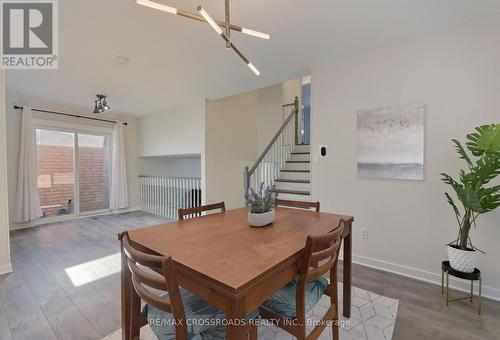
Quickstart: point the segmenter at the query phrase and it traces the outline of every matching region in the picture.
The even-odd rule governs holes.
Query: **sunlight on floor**
[[[98,280],[116,273],[120,272],[121,268],[121,253],[117,253],[77,265],[65,269],[66,273],[72,282],[73,286],[78,287]]]

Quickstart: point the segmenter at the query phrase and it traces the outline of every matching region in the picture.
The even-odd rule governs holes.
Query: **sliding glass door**
[[[75,205],[75,169],[74,165],[75,153],[75,133],[37,129],[36,132],[36,143],[38,186],[41,207],[44,217],[73,214]]]
[[[91,213],[109,210],[110,178],[110,134],[83,133],[75,130],[50,128],[42,128],[36,128],[36,142],[38,189],[43,217],[50,217],[66,215],[76,215],[82,213]]]
[[[78,140],[78,161],[79,207],[79,212],[89,212],[109,209],[110,205],[109,194],[110,194],[109,143],[109,137],[100,135],[77,134]]]

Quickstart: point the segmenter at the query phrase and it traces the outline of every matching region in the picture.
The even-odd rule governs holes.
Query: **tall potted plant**
[[[462,272],[470,273],[474,271],[477,251],[481,251],[473,245],[469,235],[471,228],[476,227],[477,219],[480,215],[490,212],[500,206],[500,185],[487,185],[500,174],[500,124],[492,124],[475,128],[475,133],[468,134],[466,146],[469,153],[456,138],[452,140],[460,159],[465,160],[468,169],[459,171],[459,179],[457,180],[445,173],[441,173],[442,181],[452,187],[461,207],[459,208],[449,193],[445,193],[448,202],[453,209],[459,227],[457,239],[449,243],[447,249],[451,267]]]

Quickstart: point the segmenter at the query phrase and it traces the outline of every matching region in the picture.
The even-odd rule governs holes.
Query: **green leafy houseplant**
[[[457,139],[452,139],[459,157],[467,163],[467,170],[460,170],[458,181],[445,173],[441,173],[442,181],[451,186],[462,208],[460,210],[449,193],[445,193],[448,202],[453,209],[459,228],[457,239],[449,243],[448,245],[461,250],[480,250],[472,244],[469,234],[472,226],[476,227],[477,216],[493,211],[500,206],[500,185],[493,185],[489,183],[500,174],[500,123],[477,127],[475,132],[467,135],[467,146],[468,152]]]
[[[275,200],[274,186],[272,187],[269,186],[265,187],[264,183],[261,183],[260,189],[258,193],[252,188],[250,188],[246,196],[247,201],[250,206],[250,212],[256,214],[260,214],[270,212],[274,206]]]

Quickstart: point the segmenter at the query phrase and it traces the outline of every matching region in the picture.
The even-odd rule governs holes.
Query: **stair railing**
[[[244,170],[244,194],[248,193],[249,188],[257,189],[263,182],[265,186],[272,186],[282,170],[289,159],[294,147],[298,140],[298,123],[299,101],[297,96],[293,103],[283,105],[283,108],[292,108],[292,111],[254,164],[250,169],[247,165]]]

